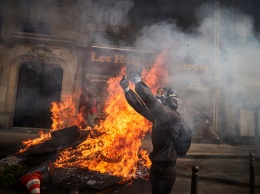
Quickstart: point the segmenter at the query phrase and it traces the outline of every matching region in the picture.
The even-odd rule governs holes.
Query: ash
[[[148,167],[142,166],[138,166],[135,176],[135,178],[144,179],[146,180],[149,179],[149,173],[150,171]]]
[[[0,160],[0,165],[4,165],[2,166],[6,165],[10,166],[14,165],[18,165],[22,160],[22,159],[15,156],[10,156],[5,158],[4,158]]]
[[[111,184],[113,184],[121,180],[123,178],[121,177],[111,176],[110,174],[106,173],[102,173],[95,171],[91,171],[86,169],[74,168],[55,168],[52,180],[53,184],[58,185],[56,186],[61,186],[68,189],[74,188],[78,188],[78,189],[86,187],[94,189],[101,189]]]

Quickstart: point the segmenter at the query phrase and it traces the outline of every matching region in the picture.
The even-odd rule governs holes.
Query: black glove
[[[129,88],[129,81],[124,74],[122,78],[120,81],[120,85],[123,89],[126,93],[126,89],[128,92]]]

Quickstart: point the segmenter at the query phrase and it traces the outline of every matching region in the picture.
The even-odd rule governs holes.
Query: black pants
[[[149,176],[152,187],[152,194],[170,194],[170,193],[175,182],[176,176],[176,170],[175,165],[171,166],[165,166],[156,164],[152,164],[150,170],[150,176]]]

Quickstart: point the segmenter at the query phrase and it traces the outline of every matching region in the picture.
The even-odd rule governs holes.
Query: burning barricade
[[[57,152],[56,156],[52,163],[53,163],[52,183],[68,189],[88,187],[96,189],[101,189],[116,182],[129,180],[133,178],[139,178],[148,179],[150,163],[147,150],[140,149],[144,136],[151,128],[151,123],[133,110],[125,101],[124,95],[118,83],[122,76],[112,77],[107,81],[107,90],[109,94],[105,104],[106,119],[102,121],[93,128],[80,129],[79,125],[84,119],[81,114],[76,112],[77,96],[70,95],[64,97],[60,103],[54,102],[51,109],[53,122],[52,129],[49,133],[41,133],[40,138],[23,142],[24,148],[19,151],[20,154],[36,154],[50,152]],[[152,89],[156,90],[159,84],[158,80],[162,77],[166,77],[167,72],[162,70],[159,63],[149,70],[143,72],[143,77],[147,79]]]

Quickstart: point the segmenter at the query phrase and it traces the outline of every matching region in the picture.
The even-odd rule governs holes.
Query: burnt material
[[[106,173],[101,173],[96,171],[92,171],[85,169],[76,168],[70,167],[72,168],[56,168],[54,171],[53,178],[52,180],[54,185],[64,188],[69,190],[74,189],[88,188],[101,191],[102,190],[122,180],[123,179],[122,177],[112,176],[110,174]]]
[[[54,152],[60,150],[71,147],[74,147],[86,140],[86,138],[90,135],[90,131],[79,131],[77,127],[78,126],[72,126],[67,128],[56,130],[58,131],[51,132],[51,138],[43,142],[36,145],[31,146],[25,153],[26,154],[41,154],[50,152]]]
[[[71,141],[71,139],[78,139],[80,136],[80,132],[77,126],[71,126],[69,127],[57,130],[51,132],[51,136],[54,140],[59,142],[62,143],[67,141]]]

